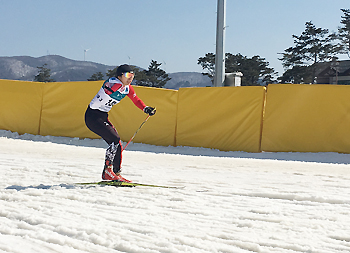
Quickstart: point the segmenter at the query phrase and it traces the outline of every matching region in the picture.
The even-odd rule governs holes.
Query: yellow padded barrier
[[[290,151],[305,152],[339,152],[350,153],[350,86],[318,85],[278,85],[269,85],[267,91],[267,98],[263,130],[262,135],[262,150],[267,151],[281,151],[286,152]]]
[[[183,88],[179,90],[179,94],[176,139],[176,145],[181,146],[188,146],[213,148],[225,151],[236,151],[259,152],[260,148],[261,127],[265,93],[264,87],[208,87],[204,88]]]
[[[87,106],[103,84],[103,81],[92,82],[86,81],[79,82],[44,83],[44,94],[40,132],[41,135],[47,135],[73,137],[88,138],[101,138],[93,133],[85,126],[84,117]],[[177,91],[134,86],[137,95],[148,105],[157,107],[157,111],[156,115],[151,117],[138,133],[133,141],[166,146],[174,144],[176,117]],[[127,96],[121,103],[114,107],[109,114],[109,118],[116,128],[120,136],[123,141],[128,141],[148,115],[136,107]]]
[[[0,91],[1,96],[0,103],[0,129],[8,130],[22,134],[27,133],[36,135],[39,134],[39,129],[43,89],[42,83],[8,80],[0,80]]]
[[[176,116],[178,92],[174,90],[170,90],[145,87],[133,86],[138,97],[142,99],[146,105],[156,107],[157,111],[155,115],[151,116],[134,138],[133,142],[138,142],[164,146],[175,145],[174,135],[175,137]],[[122,140],[125,141],[129,141],[144,120],[146,119],[147,115],[137,107],[133,103],[129,98],[124,98],[119,104],[112,109],[109,118],[118,131]]]
[[[87,106],[102,85],[103,81],[87,81],[83,82],[64,82],[44,83],[44,93],[40,131],[40,135],[63,136],[70,137],[93,138],[100,138],[96,134],[92,133],[85,125],[84,117]]]
[[[174,145],[204,147],[236,151],[259,152],[260,150],[276,152],[280,151],[313,152],[333,152],[350,153],[350,86],[320,85],[287,85],[277,84],[268,86],[266,107],[262,134],[262,114],[264,110],[265,92],[263,87],[184,88],[178,91],[143,87],[135,87],[138,96],[148,105],[157,107],[157,114],[149,119],[133,141],[163,146]],[[84,114],[88,104],[100,88],[104,81],[84,82],[43,83],[7,80],[0,80],[1,99],[0,104],[0,128],[20,133],[87,138],[100,138],[85,127]],[[128,141],[135,132],[147,115],[133,105],[129,98],[125,98],[120,104],[111,110],[110,119],[116,127],[123,141]]]

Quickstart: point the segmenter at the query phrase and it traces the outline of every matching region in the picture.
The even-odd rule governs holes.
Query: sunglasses
[[[125,72],[124,75],[126,78],[130,78],[134,76],[134,73],[132,72]]]

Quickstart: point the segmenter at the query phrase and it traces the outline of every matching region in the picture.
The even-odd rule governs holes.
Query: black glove
[[[150,107],[151,106],[146,106],[143,111],[147,114],[150,114],[148,115],[153,116],[156,112],[156,108]]]

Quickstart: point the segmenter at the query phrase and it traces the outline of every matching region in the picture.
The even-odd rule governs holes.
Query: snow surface
[[[130,252],[134,253],[161,252],[310,252],[324,253],[335,252],[350,252],[350,154],[324,153],[264,153],[224,152],[201,148],[179,147],[162,147],[140,144],[130,144],[123,154],[123,176],[136,182],[186,187],[182,189],[168,189],[144,187],[126,188],[117,188],[109,186],[77,186],[77,182],[100,181],[106,145],[102,140],[83,140],[59,137],[46,137],[0,131],[0,167],[2,178],[0,185],[0,252],[28,253],[73,252]]]

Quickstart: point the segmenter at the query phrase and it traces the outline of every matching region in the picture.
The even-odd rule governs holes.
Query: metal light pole
[[[225,75],[225,37],[226,15],[226,0],[218,0],[217,9],[217,20],[216,41],[216,48],[215,67],[214,87],[219,87],[223,86]]]

